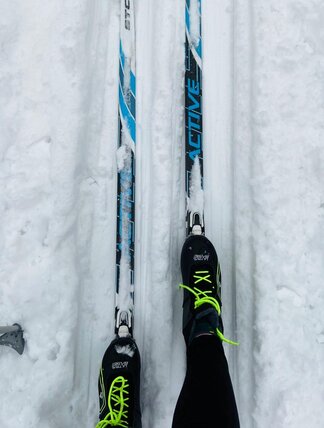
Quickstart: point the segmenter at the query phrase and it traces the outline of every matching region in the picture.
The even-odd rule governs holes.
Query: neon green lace
[[[105,418],[99,422],[96,426],[96,428],[105,428],[109,426],[117,426],[123,428],[128,428],[127,416],[128,414],[128,406],[127,402],[130,398],[123,396],[129,394],[128,390],[129,384],[127,380],[122,376],[118,376],[120,377],[115,378],[111,385],[109,392],[108,399],[108,405],[109,411]]]
[[[204,304],[208,304],[214,307],[219,317],[221,316],[221,310],[220,305],[216,298],[208,295],[213,293],[209,290],[204,291],[196,287],[192,288],[181,283],[179,287],[185,289],[195,295],[195,301],[194,306],[195,310]],[[203,281],[204,281],[210,284],[212,283],[211,278],[209,271],[196,271],[193,276],[195,279],[194,283],[195,285]],[[216,333],[222,342],[225,342],[232,345],[238,346],[240,344],[237,342],[235,342],[226,338],[220,330],[216,327]],[[209,333],[215,333],[213,330]]]

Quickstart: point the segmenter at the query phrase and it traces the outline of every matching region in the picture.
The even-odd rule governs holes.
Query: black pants
[[[233,389],[229,373],[228,366],[221,341],[216,336],[210,335],[205,335],[194,339],[187,351],[187,370],[184,382],[176,407],[173,419],[172,428],[239,428],[239,419]]]

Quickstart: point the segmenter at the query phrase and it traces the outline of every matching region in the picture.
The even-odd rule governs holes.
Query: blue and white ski
[[[186,0],[185,19],[186,28],[185,51],[185,176],[185,184],[187,199],[187,212],[186,217],[187,237],[191,234],[204,234],[203,192],[203,127],[202,104],[202,45],[201,22],[201,0]]]
[[[135,221],[135,154],[136,132],[136,88],[135,65],[135,38],[134,7],[133,0],[121,0],[120,27],[119,68],[119,106],[118,110],[119,128],[117,159],[118,176],[117,181],[117,219],[116,242],[116,294],[115,317],[115,333],[119,335],[132,334],[134,298],[134,263]]]

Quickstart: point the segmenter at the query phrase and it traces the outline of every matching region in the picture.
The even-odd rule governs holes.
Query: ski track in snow
[[[0,363],[2,369],[0,427],[9,428],[19,425],[34,428],[90,427],[96,424],[98,411],[97,380],[101,359],[114,331],[118,65],[119,0],[28,1],[28,5],[14,0],[0,7],[0,115],[1,248],[0,263],[0,324],[22,323],[28,343],[22,358],[7,348],[0,348]],[[222,268],[223,313],[226,336],[240,341],[240,348],[226,347],[243,428],[319,428],[324,420],[324,344],[323,289],[324,259],[323,122],[324,8],[320,0],[294,2],[229,0],[222,2],[202,1],[203,22],[205,219],[207,236],[216,244]],[[135,336],[142,356],[142,394],[143,428],[170,428],[172,415],[185,372],[185,351],[181,331],[180,253],[185,233],[183,118],[184,2],[140,0],[135,3],[137,60],[137,157],[135,285]]]
[[[138,149],[143,171],[142,178],[143,188],[150,182],[150,189],[148,205],[140,225],[147,228],[146,240],[142,242],[144,249],[141,254],[142,259],[146,260],[145,268],[141,270],[141,277],[137,282],[144,312],[140,318],[142,331],[139,337],[139,345],[142,351],[142,395],[144,423],[151,427],[170,426],[176,396],[170,399],[172,366],[177,356],[173,342],[173,333],[178,325],[177,335],[181,338],[181,331],[178,312],[173,313],[174,298],[181,308],[180,293],[176,286],[179,281],[179,273],[174,271],[174,259],[178,264],[179,242],[177,231],[174,227],[175,217],[179,220],[179,182],[185,187],[180,177],[181,143],[183,113],[181,108],[182,96],[182,82],[181,63],[183,63],[182,34],[179,30],[180,21],[176,18],[183,12],[180,6],[175,9],[173,1],[169,0],[159,4],[154,8],[147,4],[147,14],[142,15],[143,21],[138,23],[137,28],[145,28],[145,22],[150,24],[142,34],[143,39],[152,38],[152,49],[145,55],[152,65],[145,76],[138,67],[139,92],[146,93],[144,86],[149,85],[152,90],[147,110],[142,110],[142,121],[138,115],[141,127]],[[149,138],[145,138],[145,128],[149,128]],[[174,358],[165,358],[166,353]],[[170,61],[164,61],[169,55]],[[146,293],[142,295],[142,286]],[[140,232],[138,239],[143,238]],[[141,218],[140,211],[137,218]],[[175,62],[179,67],[174,67]]]
[[[323,64],[322,33],[319,29],[318,13],[323,17],[323,9],[320,2],[267,2],[259,0],[250,7],[243,1],[238,1],[235,18],[235,85],[234,89],[235,111],[235,186],[236,252],[238,335],[242,344],[238,359],[239,393],[240,409],[243,426],[254,427],[272,426],[285,427],[319,427],[324,419],[322,402],[324,397],[323,382],[324,373],[322,365],[324,351],[322,338],[323,324],[323,290],[321,286],[323,274],[323,247],[320,243],[323,236],[323,217],[322,211],[323,189],[323,106],[322,102],[323,86],[320,70]],[[312,405],[307,408],[299,404],[312,400]]]

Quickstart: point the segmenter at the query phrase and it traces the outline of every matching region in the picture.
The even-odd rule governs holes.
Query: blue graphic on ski
[[[136,133],[136,88],[135,65],[135,37],[133,0],[121,0],[119,64],[119,105],[118,114],[119,126],[117,160],[117,220],[116,243],[116,282],[115,333],[120,335],[128,333],[132,334],[133,326],[134,291],[134,265],[135,221],[135,155]]]
[[[202,45],[201,22],[201,0],[186,0],[185,18],[186,28],[185,51],[185,186],[187,197],[187,206],[186,221],[187,235],[193,234],[204,234],[203,192],[203,125],[202,102]]]

